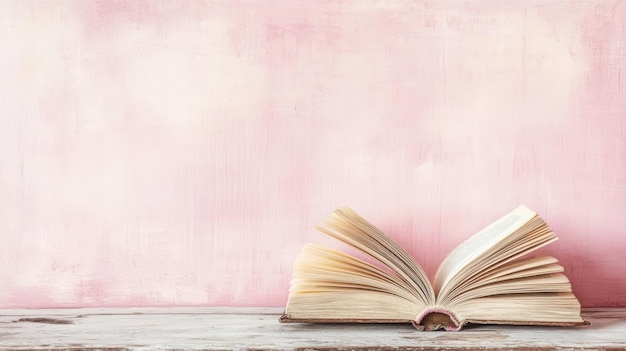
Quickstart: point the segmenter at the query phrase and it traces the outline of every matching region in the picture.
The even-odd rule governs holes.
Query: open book
[[[338,251],[315,244],[306,245],[296,260],[287,305],[280,322],[329,322],[388,323],[411,322],[417,328],[423,330],[458,330],[467,323],[494,324],[571,326],[585,323],[581,316],[581,306],[571,289],[569,281],[555,258],[548,256],[521,258],[527,254],[557,240],[556,235],[536,213],[522,205],[469,238],[450,253],[440,265],[432,284],[421,267],[404,249],[348,207],[335,210],[317,229],[360,250],[372,257],[379,264],[375,265]]]

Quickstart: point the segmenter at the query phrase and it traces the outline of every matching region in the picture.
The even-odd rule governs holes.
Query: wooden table
[[[160,308],[138,309],[125,309],[4,310],[0,310],[0,350],[207,350],[362,350],[390,349],[399,351],[418,350],[580,350],[626,350],[626,309],[585,309],[584,316],[592,325],[571,328],[502,326],[473,326],[458,332],[419,332],[410,325],[383,325],[279,324],[278,319],[281,309],[271,308]]]

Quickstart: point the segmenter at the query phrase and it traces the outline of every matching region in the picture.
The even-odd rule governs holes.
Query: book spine
[[[429,331],[443,329],[447,331],[457,331],[461,329],[463,324],[459,322],[459,321],[452,311],[440,306],[437,306],[428,308],[418,315],[412,323],[416,329]]]

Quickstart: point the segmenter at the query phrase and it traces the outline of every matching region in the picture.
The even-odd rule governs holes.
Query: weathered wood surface
[[[418,332],[410,325],[362,325],[300,324],[278,324],[278,318],[281,310],[273,308],[158,308],[154,309],[77,309],[55,310],[0,310],[0,350],[249,350],[365,350],[390,349],[406,351],[411,350],[501,350],[505,349],[522,350],[626,350],[626,309],[587,309],[583,315],[592,325],[571,328],[502,326],[476,326],[467,328],[459,332]]]

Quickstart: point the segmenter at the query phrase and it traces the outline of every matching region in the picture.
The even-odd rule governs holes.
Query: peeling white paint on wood
[[[42,350],[46,349],[65,350],[95,350],[110,349],[133,350],[305,350],[314,349],[337,350],[372,350],[377,349],[420,350],[473,349],[490,350],[514,349],[519,350],[564,350],[575,349],[598,350],[626,350],[626,309],[586,309],[583,315],[592,325],[571,328],[504,326],[473,326],[458,332],[418,332],[410,325],[384,325],[356,324],[344,325],[322,324],[279,324],[278,319],[282,309],[271,308],[135,308],[129,309],[8,310],[0,310],[0,350]]]

